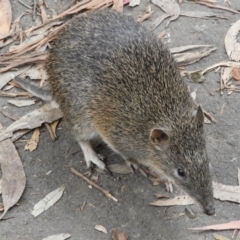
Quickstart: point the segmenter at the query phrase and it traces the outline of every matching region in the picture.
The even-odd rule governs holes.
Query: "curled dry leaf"
[[[237,61],[237,62],[240,61],[240,42],[237,41],[237,37],[239,33],[240,35],[240,20],[239,20],[233,24],[229,29],[225,37],[225,48],[227,53],[230,60]]]
[[[54,235],[41,239],[44,240],[65,240],[71,237],[72,236],[68,233],[64,233],[60,234]]]
[[[124,232],[117,230],[119,229],[114,228],[112,231],[112,240],[128,240],[128,235]]]
[[[43,212],[50,208],[52,206],[62,197],[65,187],[64,185],[59,188],[53,191],[48,194],[41,200],[36,204],[35,203],[34,208],[31,214],[35,217],[39,215]]]
[[[45,104],[45,105],[38,109],[36,109],[20,118],[20,119],[11,124],[10,126],[3,130],[0,130],[0,141],[4,140],[4,139],[12,137],[14,132],[18,130],[29,129],[33,129],[39,127],[45,122],[50,123],[62,117],[62,113],[58,107],[53,103],[48,103],[50,104]]]
[[[55,121],[50,124],[45,123],[45,127],[46,126],[48,130],[52,140],[55,140],[57,138],[56,131],[57,126],[59,122],[59,120]]]
[[[12,142],[8,139],[1,142],[0,143],[0,164],[2,171],[2,196],[4,208],[4,212],[0,217],[1,220],[4,217],[8,210],[16,204],[20,198],[25,188],[26,182],[26,178],[22,163],[17,151],[16,151],[15,147]],[[2,127],[0,124],[0,128]]]
[[[144,14],[138,18],[137,22],[142,22],[150,18],[150,17],[153,13],[154,11],[152,9],[151,5],[148,5],[148,6]]]
[[[173,198],[166,200],[158,200],[152,203],[150,203],[150,205],[157,206],[167,206],[184,205],[189,205],[194,204],[194,200],[188,196],[187,195],[183,195],[181,196],[177,196]]]
[[[36,128],[34,131],[32,136],[30,140],[29,139],[24,149],[25,150],[29,150],[31,152],[35,150],[37,148],[39,140],[40,132],[39,128]]]
[[[95,229],[106,234],[107,234],[107,231],[105,227],[101,225],[95,225]]]
[[[165,193],[161,193],[159,194],[155,194],[155,197],[159,199],[164,198],[168,198],[171,196],[169,194]]]
[[[12,12],[11,5],[9,0],[1,0],[0,3],[0,38],[2,38],[8,35],[10,28],[12,17]]]

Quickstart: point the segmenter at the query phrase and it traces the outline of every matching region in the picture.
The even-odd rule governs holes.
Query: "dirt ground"
[[[186,216],[170,218],[184,212],[186,206],[162,207],[154,207],[148,204],[156,199],[154,194],[167,192],[164,185],[153,186],[149,179],[139,173],[124,175],[116,174],[112,177],[104,174],[94,173],[99,175],[98,183],[111,191],[118,200],[117,203],[108,199],[100,192],[93,188],[89,188],[88,184],[70,172],[70,166],[83,173],[87,171],[81,150],[76,141],[67,129],[63,121],[57,132],[58,137],[56,141],[52,141],[45,127],[41,127],[40,143],[34,152],[24,151],[25,142],[20,141],[14,142],[22,160],[27,178],[27,185],[18,205],[11,209],[0,223],[0,239],[17,240],[39,240],[51,235],[62,233],[70,233],[73,240],[102,240],[111,239],[111,230],[116,228],[127,233],[130,240],[138,239],[165,240],[209,240],[214,239],[213,232],[191,232],[187,228],[213,224],[222,223],[240,219],[240,211],[239,204],[215,200],[216,214],[212,216],[205,215],[200,207],[192,204],[191,208],[196,215],[193,220]],[[216,118],[217,123],[205,124],[208,154],[212,164],[213,180],[225,184],[238,185],[237,170],[240,166],[240,149],[239,145],[240,135],[239,122],[240,118],[239,103],[239,93],[225,94],[221,95],[215,90],[219,88],[220,73],[212,71],[206,75],[206,81],[202,84],[194,83],[186,78],[185,80],[192,90],[197,88],[197,101]],[[153,31],[158,34],[165,30],[170,36],[163,41],[170,47],[175,47],[196,44],[207,44],[215,46],[217,50],[198,62],[187,67],[187,70],[203,69],[214,64],[228,59],[224,46],[224,37],[231,24],[239,19],[240,15],[221,10],[213,9],[185,1],[181,6],[181,11],[201,11],[219,13],[227,19],[204,19],[184,17],[180,17],[165,29],[166,21]],[[46,195],[64,184],[66,188],[63,197],[54,206],[35,218],[31,214],[34,205]],[[0,97],[0,110],[7,106],[10,113],[21,116],[39,106],[19,108],[7,104],[8,97]],[[140,6],[133,8],[128,6],[124,7],[124,13],[136,19],[143,13],[149,1],[142,0]],[[105,146],[101,145],[97,151],[107,157],[107,164],[122,160]],[[18,0],[12,0],[13,20],[27,10]],[[141,23],[148,28],[155,19],[163,13],[161,9],[151,4],[154,11],[151,19]],[[57,0],[53,1],[46,0],[49,6],[59,12],[68,1]],[[34,24],[31,15],[27,15],[21,19],[21,25],[25,28]],[[0,122],[6,127],[12,123],[11,119],[4,117],[0,112]],[[232,8],[240,10],[240,0],[230,0]],[[95,225],[102,225],[108,230],[107,234],[95,230]],[[234,231],[224,231],[220,233],[230,239]],[[227,6],[224,0],[218,0],[219,4]],[[85,201],[86,205],[82,211],[78,210]],[[174,186],[174,195],[181,192]],[[32,134],[28,134],[21,139],[29,139]],[[32,1],[24,0],[25,3],[30,5]],[[214,94],[212,97],[208,90]],[[50,175],[45,174],[52,171]]]

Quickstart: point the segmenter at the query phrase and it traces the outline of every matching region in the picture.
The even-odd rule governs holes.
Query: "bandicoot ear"
[[[196,117],[197,122],[202,125],[201,126],[205,125],[204,124],[204,113],[200,105],[199,106],[197,110]]]
[[[159,128],[156,128],[152,130],[150,134],[150,138],[153,144],[159,146],[161,148],[165,146],[169,139],[169,137],[168,133],[164,130]]]

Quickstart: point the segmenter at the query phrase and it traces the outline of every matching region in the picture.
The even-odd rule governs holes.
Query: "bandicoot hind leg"
[[[90,143],[90,141],[78,141],[81,148],[83,152],[87,167],[90,168],[91,168],[92,163],[96,165],[99,168],[105,171],[111,175],[113,175],[112,174],[105,164],[104,165],[103,161],[102,161],[104,157],[101,155],[96,153]]]
[[[98,167],[103,170],[105,169],[105,165],[102,160],[101,161],[99,157],[92,147],[90,143],[90,141],[78,141],[81,148],[83,152],[87,167],[89,168],[91,167],[91,163],[95,164]]]

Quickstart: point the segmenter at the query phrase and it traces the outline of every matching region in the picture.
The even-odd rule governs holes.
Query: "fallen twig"
[[[71,168],[71,172],[80,177],[84,180],[89,184],[99,190],[105,194],[105,196],[111,199],[116,202],[118,202],[118,198],[117,200],[114,196],[111,195],[109,191],[101,187],[89,179],[79,172],[73,168]]]

